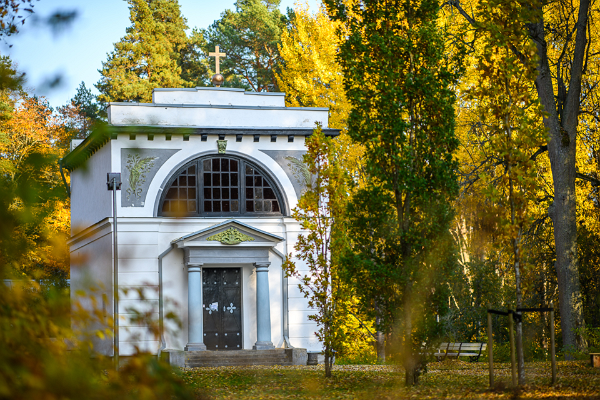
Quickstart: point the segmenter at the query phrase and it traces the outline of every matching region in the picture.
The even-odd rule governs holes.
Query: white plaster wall
[[[71,173],[71,234],[73,235],[107,217],[112,216],[112,192],[107,191],[107,173],[112,172],[118,172],[118,170],[111,170],[111,141],[101,148],[81,166]]]
[[[271,307],[271,326],[272,342],[276,348],[280,348],[284,347],[283,332],[284,324],[283,313],[283,297],[282,288],[283,272],[282,267],[283,259],[277,255],[270,253],[269,261],[271,262],[269,269],[269,283]]]
[[[91,312],[95,309],[101,311],[101,315],[105,318],[104,325],[113,316],[112,287],[112,238],[110,225],[107,220],[102,222],[95,233],[83,238],[72,244],[70,253],[71,267],[70,277],[71,299],[73,308],[78,303]],[[113,341],[109,338],[102,340],[98,338],[92,338],[96,350],[105,355],[112,355],[113,351],[112,345]],[[92,331],[107,328],[100,322],[89,325],[85,330]],[[76,323],[73,328],[78,329]],[[80,297],[80,293],[85,294]]]
[[[322,351],[322,345],[317,338],[315,332],[319,329],[315,322],[308,319],[309,314],[310,315],[315,313],[308,305],[308,301],[300,291],[298,285],[302,282],[297,278],[291,276],[288,280],[288,301],[290,344],[295,347],[305,348],[309,351]],[[303,233],[299,223],[289,217],[286,221],[287,244],[288,254],[295,255],[294,245],[296,244],[298,236]],[[302,274],[308,274],[309,270],[305,262],[294,257],[298,271]]]
[[[177,316],[181,323],[181,327],[177,326],[173,321],[165,321],[165,332],[166,348],[183,350],[188,341],[188,333],[187,329],[188,323],[188,299],[187,270],[184,264],[184,254],[182,249],[173,249],[163,260],[163,294],[165,301],[165,316],[168,311],[173,311]],[[171,239],[172,235],[166,234],[161,232],[161,241],[160,252],[166,250]]]
[[[119,302],[120,324],[119,328],[120,338],[120,354],[129,355],[135,353],[135,346],[144,351],[157,352],[159,345],[159,338],[153,336],[148,328],[149,324],[132,320],[140,313],[151,323],[157,324],[159,314],[158,307],[159,296],[158,277],[158,233],[155,224],[148,225],[131,222],[119,221],[118,229],[119,255],[119,287],[122,293]]]

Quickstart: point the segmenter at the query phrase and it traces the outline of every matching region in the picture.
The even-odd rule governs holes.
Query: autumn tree
[[[316,127],[314,134],[306,140],[307,151],[303,160],[307,171],[313,178],[292,212],[292,216],[299,222],[306,233],[298,235],[297,241],[294,247],[297,252],[295,256],[289,255],[284,265],[287,274],[300,280],[298,287],[301,292],[308,300],[308,305],[315,312],[308,317],[317,323],[319,328],[315,335],[323,343],[325,360],[325,375],[330,378],[334,353],[340,350],[344,341],[344,317],[348,315],[347,308],[348,287],[340,280],[340,256],[346,237],[344,213],[346,206],[347,191],[346,182],[346,172],[333,139],[325,136],[320,127]]]
[[[275,73],[279,89],[286,94],[286,105],[292,107],[328,107],[330,112],[329,123],[330,128],[345,129],[350,107],[343,86],[343,74],[342,69],[336,58],[340,42],[338,31],[340,27],[340,22],[332,22],[322,7],[313,15],[309,9],[298,6],[294,10],[288,29],[283,30],[279,49],[283,64],[279,72]]]
[[[499,232],[497,243],[512,248],[512,265],[515,277],[516,308],[523,308],[522,278],[527,259],[524,254],[524,236],[532,221],[531,208],[537,193],[537,169],[532,155],[545,143],[546,132],[542,124],[543,110],[536,96],[532,95],[536,73],[535,58],[526,64],[518,58],[518,54],[535,54],[535,48],[522,29],[523,24],[535,18],[536,8],[532,10],[527,3],[512,2],[509,6],[496,0],[482,0],[477,11],[479,31],[483,34],[483,48],[477,60],[477,75],[469,94],[478,112],[480,124],[486,126],[484,144],[480,151],[497,156],[489,158],[488,173],[481,176],[489,203],[488,213],[492,214]],[[518,360],[519,384],[525,384],[522,319],[518,318],[516,322],[516,344]]]
[[[280,0],[237,0],[235,4],[235,11],[225,10],[222,14],[220,19],[215,21],[204,33],[206,40],[205,54],[214,51],[216,44],[228,55],[222,61],[221,72],[225,78],[225,86],[234,87],[242,87],[256,92],[267,91],[279,91],[274,73],[279,67],[281,60],[278,48],[282,32],[285,28],[286,18],[279,10]],[[210,65],[215,65],[213,60]]]
[[[544,3],[527,3],[523,6],[538,9],[538,13],[521,27],[537,48],[534,54],[521,53],[512,49],[520,61],[526,64],[534,60],[537,64],[537,73],[535,81],[535,91],[545,113],[543,122],[548,134],[547,143],[539,149],[548,152],[552,177],[552,202],[547,212],[552,220],[556,259],[555,266],[558,279],[559,299],[563,345],[568,349],[585,348],[586,344],[582,336],[576,333],[584,328],[581,291],[578,266],[576,178],[597,183],[597,178],[576,171],[579,128],[582,115],[582,103],[592,99],[595,86],[586,73],[590,68],[595,68],[594,53],[590,51],[595,32],[589,22],[590,0],[583,0],[575,3],[564,1]],[[459,1],[448,1],[447,5],[455,10],[472,26],[477,26],[480,21],[467,11]],[[571,357],[568,350],[566,356]]]
[[[66,246],[53,239],[60,237],[66,238],[69,231],[69,220],[68,203],[59,173],[57,162],[61,154],[58,144],[64,140],[65,130],[60,121],[43,98],[30,97],[20,84],[22,77],[9,57],[1,57],[0,68],[7,71],[7,75],[13,74],[12,78],[0,81],[0,186],[5,192],[13,194],[12,201],[4,212],[19,218],[19,224],[6,227],[13,230],[10,238],[4,238],[2,245],[7,246],[6,251],[0,252],[0,264],[10,266],[14,274],[19,277],[53,278],[68,279],[68,252]],[[20,245],[26,246],[28,252],[18,251]],[[7,243],[18,243],[13,249]],[[11,218],[7,217],[3,223],[8,224]],[[34,206],[23,208],[26,203]],[[31,185],[32,190],[24,190]]]
[[[198,77],[189,76],[193,73],[202,75],[202,67],[193,62],[197,52],[197,47],[202,39],[196,32],[189,39],[185,32],[188,27],[185,19],[181,14],[178,0],[127,0],[129,5],[131,26],[127,28],[125,36],[115,44],[115,49],[108,55],[108,59],[99,71],[102,76],[96,86],[100,92],[98,98],[101,102],[120,101],[152,102],[152,89],[167,87],[187,87],[196,85]]]
[[[370,185],[358,193],[358,209],[364,209],[362,221],[353,226],[352,237],[375,238],[375,246],[368,244],[358,250],[371,282],[389,285],[373,285],[380,290],[374,301],[389,328],[397,322],[397,335],[400,340],[407,385],[415,385],[419,367],[415,356],[418,336],[413,335],[421,316],[418,312],[435,291],[433,283],[439,263],[449,251],[442,239],[447,232],[453,215],[450,202],[457,192],[456,163],[453,154],[459,144],[454,134],[454,95],[450,87],[458,77],[444,53],[444,41],[436,25],[438,9],[437,1],[410,1],[399,4],[389,1],[375,3],[358,1],[351,6],[349,14],[343,1],[327,0],[326,5],[332,19],[341,21],[349,31],[341,45],[339,59],[344,72],[344,85],[351,107],[348,131],[353,140],[366,146],[366,169],[370,179]],[[430,257],[435,250],[437,258]]]

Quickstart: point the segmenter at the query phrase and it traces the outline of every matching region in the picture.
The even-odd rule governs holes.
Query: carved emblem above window
[[[234,228],[229,228],[229,229],[214,235],[208,237],[206,241],[218,241],[223,244],[230,245],[240,244],[239,243],[247,241],[254,241],[255,239],[247,235],[246,235]]]
[[[225,154],[226,150],[227,142],[227,140],[217,140],[218,153],[221,154]]]

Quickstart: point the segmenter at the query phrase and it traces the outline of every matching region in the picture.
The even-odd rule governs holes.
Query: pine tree
[[[74,97],[68,103],[57,110],[61,117],[64,126],[68,133],[64,136],[65,142],[59,144],[65,149],[69,148],[70,139],[84,139],[90,134],[94,126],[99,123],[105,121],[106,115],[106,111],[102,108],[89,88],[86,87],[84,82],[81,82]]]
[[[115,45],[115,49],[109,55],[100,72],[102,77],[96,86],[100,92],[98,98],[100,102],[121,101],[151,102],[152,89],[157,88],[194,86],[197,82],[186,81],[182,75],[189,79],[189,70],[198,66],[192,66],[189,54],[194,52],[199,41],[198,37],[194,36],[192,41],[187,37],[185,31],[188,27],[185,19],[181,14],[178,0],[128,0],[132,25],[126,29],[126,35]]]
[[[227,10],[223,13],[221,18],[206,30],[205,35],[207,39],[207,51],[213,51],[216,44],[228,55],[223,60],[221,69],[226,81],[224,86],[243,87],[256,92],[265,91],[279,91],[274,73],[281,61],[278,48],[281,41],[281,35],[286,23],[286,18],[279,10],[280,0],[236,0],[236,11]]]
[[[339,59],[343,69],[347,96],[351,104],[348,131],[353,140],[365,146],[366,169],[370,179],[367,187],[359,191],[353,201],[355,214],[350,236],[354,239],[356,256],[347,264],[358,288],[363,293],[366,306],[372,308],[379,319],[379,328],[384,327],[399,339],[400,353],[406,372],[406,385],[417,384],[420,367],[417,359],[421,342],[426,337],[420,334],[438,310],[431,310],[432,301],[441,297],[439,279],[449,273],[454,255],[448,229],[453,216],[451,202],[457,193],[456,161],[453,155],[459,145],[454,133],[454,94],[450,88],[456,81],[458,74],[450,68],[451,63],[444,54],[444,41],[436,25],[439,3],[433,0],[395,2],[391,1],[357,1],[348,7],[343,0],[325,0],[329,14],[335,20],[340,20],[348,31],[341,45]]]

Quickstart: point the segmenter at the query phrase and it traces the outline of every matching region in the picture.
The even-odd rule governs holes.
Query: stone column
[[[192,264],[188,264],[188,343],[185,348],[185,351],[191,351],[206,350],[206,346],[203,342],[203,320],[202,297],[202,263]]]
[[[270,264],[269,262],[265,262],[261,263],[254,263],[256,270],[256,289],[257,311],[257,341],[253,348],[255,350],[273,349],[274,346],[271,340],[270,300],[269,293],[268,268]]]

